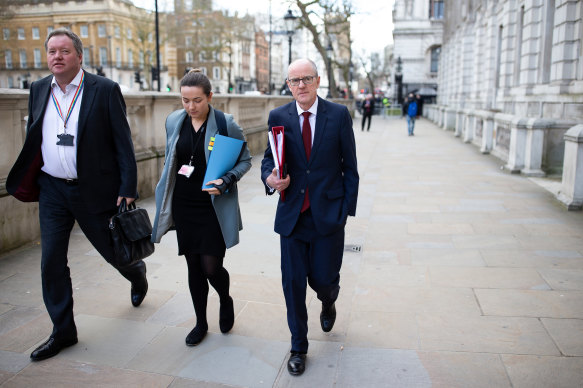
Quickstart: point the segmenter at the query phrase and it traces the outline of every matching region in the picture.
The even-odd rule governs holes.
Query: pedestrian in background
[[[268,120],[269,129],[283,125],[285,136],[285,158],[288,174],[282,180],[277,173],[269,144],[262,160],[261,177],[268,194],[285,191],[285,198],[280,197],[277,207],[274,229],[280,236],[282,283],[286,303],[288,324],[291,334],[291,353],[287,363],[288,372],[294,376],[304,373],[306,356],[308,349],[308,318],[306,304],[306,292],[307,284],[316,291],[318,299],[322,302],[320,324],[323,331],[328,332],[332,329],[336,318],[335,302],[339,294],[340,271],[344,247],[345,228],[347,217],[355,215],[359,181],[357,166],[355,141],[351,117],[347,107],[317,97],[320,80],[315,63],[308,59],[299,59],[289,64],[287,82],[295,100],[271,111]]]
[[[414,136],[414,131],[415,121],[418,114],[418,104],[416,99],[413,93],[410,93],[406,99],[405,99],[403,107],[403,111],[406,112],[407,121],[408,129],[408,136]]]
[[[215,288],[220,299],[219,326],[222,333],[228,333],[234,325],[234,310],[233,299],[229,294],[230,276],[223,264],[226,249],[238,244],[242,224],[236,184],[251,167],[251,156],[246,144],[236,165],[219,179],[203,183],[215,186],[210,189],[202,189],[203,181],[214,138],[219,133],[221,122],[226,124],[226,130],[229,137],[244,140],[243,131],[230,114],[225,114],[210,106],[213,94],[210,80],[198,69],[193,69],[183,77],[180,83],[180,91],[183,108],[172,113],[167,117],[166,124],[167,139],[164,169],[156,189],[156,211],[151,241],[159,243],[163,235],[174,226],[176,230],[179,255],[184,255],[187,263],[189,288],[196,316],[196,325],[185,339],[186,345],[195,346],[203,340],[209,329],[206,316],[209,288],[208,282]]]
[[[137,308],[147,294],[146,264],[141,260],[129,266],[119,267],[116,263],[108,225],[111,217],[116,214],[123,198],[129,206],[137,196],[137,168],[130,130],[126,115],[126,106],[118,84],[106,78],[86,72],[82,69],[83,45],[79,37],[68,29],[54,29],[45,40],[48,67],[52,75],[31,84],[26,139],[22,150],[7,179],[6,188],[9,193],[26,202],[38,201],[42,251],[41,268],[43,299],[53,325],[53,330],[48,340],[35,349],[30,356],[34,362],[55,356],[60,350],[78,343],[77,330],[74,320],[72,284],[67,256],[71,231],[76,221],[95,249],[131,283],[131,303]]]
[[[362,104],[361,108],[362,112],[361,131],[364,131],[365,123],[366,119],[368,122],[367,131],[371,130],[370,129],[371,124],[372,116],[374,112],[375,102],[372,95],[368,94]]]

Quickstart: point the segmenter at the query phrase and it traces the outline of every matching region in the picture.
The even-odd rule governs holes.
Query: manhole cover
[[[362,251],[362,247],[363,246],[359,245],[348,244],[344,246],[344,250],[347,251],[356,252],[360,252]]]

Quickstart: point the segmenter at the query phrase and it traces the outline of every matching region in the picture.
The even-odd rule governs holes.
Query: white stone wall
[[[456,134],[476,143],[492,144],[491,152],[505,160],[515,170],[525,172],[521,163],[510,162],[521,154],[540,160],[529,164],[540,165],[546,173],[560,170],[562,161],[563,135],[570,126],[583,120],[583,0],[451,0],[446,3],[444,27],[444,39],[438,79],[439,85],[437,102],[442,112],[455,111],[457,116],[455,128]],[[480,131],[487,124],[480,118],[488,115],[484,112],[494,113],[494,131]],[[512,142],[518,132],[526,132],[525,138],[531,139],[541,134],[544,138],[535,142]],[[470,139],[472,133],[493,138],[480,141]],[[538,120],[535,126],[518,124]],[[546,124],[544,130],[537,127],[542,121]]]

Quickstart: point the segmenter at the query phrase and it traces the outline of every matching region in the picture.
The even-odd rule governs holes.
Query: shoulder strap
[[[221,111],[217,109],[214,109],[215,118],[216,124],[217,122],[218,131],[220,135],[228,137],[227,123],[226,122],[225,114]]]

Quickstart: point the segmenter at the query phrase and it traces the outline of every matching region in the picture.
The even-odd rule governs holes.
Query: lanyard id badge
[[[72,113],[73,109],[77,102],[84,83],[84,78],[85,74],[83,71],[82,75],[81,80],[73,96],[73,99],[65,116],[60,105],[54,94],[53,90],[51,88],[51,97],[56,110],[58,115],[62,120],[64,124],[64,133],[60,134],[57,134],[58,139],[59,139],[56,145],[63,146],[74,146],[74,136],[70,134],[67,134],[67,124]]]
[[[192,151],[190,159],[188,164],[182,165],[178,172],[179,175],[182,175],[189,179],[195,169],[196,168],[192,165],[195,151],[199,143],[201,138],[204,138],[205,134],[206,126],[206,120],[202,128],[198,131],[200,131],[195,144],[193,137],[191,137],[192,145]]]

